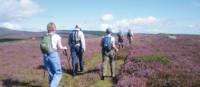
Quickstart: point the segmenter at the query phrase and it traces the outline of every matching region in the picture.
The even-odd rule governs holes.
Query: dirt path
[[[106,80],[101,80],[100,77],[100,73],[101,63],[102,59],[100,53],[95,54],[92,58],[91,58],[87,60],[86,61],[86,65],[85,63],[86,69],[85,73],[81,74],[82,73],[78,73],[78,75],[74,77],[72,77],[70,73],[69,68],[65,69],[63,69],[63,74],[62,79],[59,86],[62,87],[112,87],[114,83],[111,78],[109,71],[107,74],[108,76],[104,79]],[[121,64],[123,64],[123,60],[118,58],[117,57],[116,64],[116,68],[117,74],[120,68]],[[46,75],[46,80],[42,85],[42,87],[48,87],[47,77]]]

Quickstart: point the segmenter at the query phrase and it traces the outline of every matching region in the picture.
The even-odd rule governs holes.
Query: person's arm
[[[134,33],[132,31],[132,38],[131,36],[132,40],[134,37]]]
[[[78,31],[80,32],[81,44],[81,46],[85,52],[86,49],[85,41],[85,37],[83,33],[83,32]]]
[[[112,39],[112,46],[117,52],[118,50],[118,49],[116,45],[115,44],[115,38],[114,37],[110,38]]]
[[[58,41],[58,45],[59,49],[67,49],[67,47],[62,45],[61,37],[59,37]]]
[[[100,44],[101,48],[103,44],[103,38],[105,37],[101,37]]]
[[[71,46],[71,32],[68,37],[68,46],[72,47]]]

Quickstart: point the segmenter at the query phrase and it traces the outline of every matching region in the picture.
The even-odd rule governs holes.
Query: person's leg
[[[49,59],[49,56],[45,54],[44,56],[43,63],[44,61],[44,65],[48,72],[48,80],[49,86],[51,84],[53,77],[53,73],[54,73],[52,69],[52,66]]]
[[[122,42],[122,48],[124,48],[124,42]]]
[[[115,77],[115,52],[113,51],[112,50],[109,56],[109,61],[110,59],[109,63],[110,61],[110,66],[111,76],[114,77]]]
[[[100,74],[101,76],[101,80],[104,80],[103,70],[104,68],[103,69],[103,65],[105,58],[104,60],[104,55],[102,51],[102,59],[101,68],[100,72],[101,70]]]
[[[58,86],[60,81],[62,77],[62,69],[60,59],[58,52],[55,52],[51,54],[50,63],[51,61],[53,71],[54,73],[53,74],[53,78],[50,85],[52,87],[57,87]]]
[[[121,45],[119,41],[118,44],[119,49],[120,49],[120,45]]]
[[[72,64],[72,75],[75,75],[77,72],[77,55],[75,47],[72,47],[71,50]]]
[[[80,70],[82,73],[84,70],[84,66],[83,53],[83,49],[77,49],[79,50],[78,55],[79,60]]]
[[[124,43],[120,42],[120,48],[123,48],[123,44]]]
[[[124,40],[122,38],[121,42],[121,46],[123,49],[124,45]]]
[[[107,55],[103,55],[103,74],[102,72],[103,76],[102,74],[103,78],[106,74],[107,70],[107,66],[109,59]]]
[[[129,45],[131,45],[131,38],[129,36]]]
[[[118,36],[118,47],[120,50],[120,40]]]

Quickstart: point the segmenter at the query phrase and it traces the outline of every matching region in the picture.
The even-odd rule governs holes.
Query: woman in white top
[[[52,22],[50,22],[47,26],[48,35],[49,33],[52,37],[52,48],[55,50],[52,52],[47,54],[43,54],[44,58],[44,62],[45,66],[48,71],[48,79],[49,87],[56,87],[58,86],[62,76],[62,71],[60,59],[58,51],[60,49],[67,49],[67,47],[62,45],[61,41],[61,37],[57,34],[56,33],[56,25]]]

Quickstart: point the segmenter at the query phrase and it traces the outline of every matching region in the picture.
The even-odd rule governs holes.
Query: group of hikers
[[[48,72],[48,79],[49,87],[57,87],[62,77],[62,70],[59,53],[58,54],[58,50],[64,50],[66,53],[67,47],[68,46],[63,46],[61,39],[61,38],[56,32],[56,27],[55,23],[51,22],[47,24],[47,31],[48,33],[43,36],[41,41],[40,48],[42,52],[44,65]],[[71,69],[72,76],[73,76],[77,75],[78,69],[78,63],[79,61],[80,68],[80,72],[85,72],[84,64],[83,55],[86,50],[85,37],[83,31],[81,31],[81,28],[77,25],[76,25],[74,30],[71,31],[68,38],[68,44],[70,48],[71,55],[71,59],[72,71]],[[107,71],[107,64],[110,63],[111,70],[111,74],[112,78],[115,78],[115,56],[117,51],[119,50],[115,43],[115,38],[116,37],[112,36],[112,32],[111,28],[107,28],[106,31],[106,35],[102,37],[101,41],[102,53],[102,59],[103,57],[102,66],[102,73],[101,78],[103,81]],[[118,42],[119,48],[123,48],[124,46],[124,36],[121,30],[117,35],[118,37]],[[127,39],[129,40],[129,44],[131,44],[133,39],[133,34],[130,29],[127,34]]]

